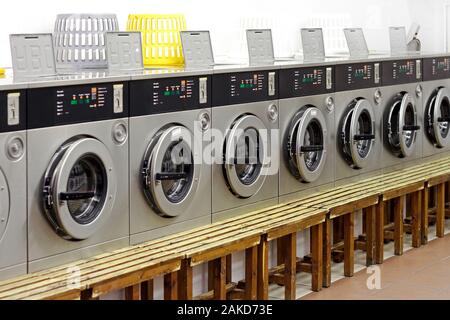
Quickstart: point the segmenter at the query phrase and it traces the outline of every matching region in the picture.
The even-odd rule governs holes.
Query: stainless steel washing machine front
[[[315,66],[302,66],[280,70],[280,100],[279,104],[280,112],[280,174],[279,185],[280,202],[284,202],[294,200],[303,195],[332,187],[335,179],[335,143],[336,139],[334,93],[334,69],[333,65],[320,64]]]
[[[387,172],[409,166],[421,159],[423,154],[422,150],[423,130],[422,103],[422,60],[419,58],[412,58],[408,59],[396,58],[396,60],[382,61],[382,70],[383,122],[382,126],[383,134],[383,147],[382,160],[384,172]]]
[[[28,163],[28,229],[29,271],[32,272],[92,256],[100,253],[129,245],[128,156],[128,83],[124,81],[111,83],[107,78],[90,80],[81,80],[75,85],[64,86],[57,80],[46,87],[30,88],[27,97],[28,127],[27,138],[29,142]]]
[[[210,74],[194,75],[177,73],[156,78],[150,77],[141,77],[131,83],[130,132],[130,227],[131,233],[130,240],[133,244],[183,231],[211,223],[211,154],[207,152],[211,139],[211,78]]]
[[[218,73],[213,75],[213,96],[212,117],[213,139],[212,196],[213,222],[278,203],[278,180],[279,160],[278,133],[279,123],[278,114],[277,71],[254,67],[243,70]]]
[[[375,61],[353,61],[346,63],[338,64],[335,71],[336,79],[335,110],[336,142],[336,179],[337,183],[342,183],[352,179],[359,179],[361,175],[369,175],[380,172],[382,167],[381,158],[382,143],[381,124],[381,92],[379,88],[381,84],[380,71],[380,63]]]
[[[26,211],[26,164],[27,158],[26,153],[27,149],[26,132],[26,92],[23,87],[11,86],[7,90],[3,90],[0,81],[0,110],[4,116],[0,118],[0,144],[1,148],[0,157],[0,281],[27,273],[27,222]]]
[[[438,157],[446,155],[450,152],[450,56],[448,54],[429,57],[424,57],[423,62],[423,112],[424,124],[423,147],[423,153],[424,157]]]

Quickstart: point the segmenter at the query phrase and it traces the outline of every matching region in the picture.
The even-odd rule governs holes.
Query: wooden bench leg
[[[83,290],[80,294],[80,300],[99,300],[99,297],[92,298],[92,289],[86,289],[88,290]]]
[[[344,216],[344,275],[347,277],[352,277],[354,273],[354,213],[349,213]]]
[[[141,289],[140,284],[138,284],[128,287],[125,288],[125,300],[140,300],[141,298]]]
[[[214,292],[214,300],[225,300],[226,298],[226,257],[221,257],[217,259],[216,258],[213,262],[214,270],[213,277],[214,275],[214,288],[213,286]]]
[[[261,238],[260,244],[258,245],[257,264],[257,300],[268,300],[268,294],[269,272],[269,258],[268,243],[267,239],[264,234]]]
[[[153,300],[154,298],[154,283],[152,279],[151,280],[145,281],[141,283],[141,300]]]
[[[425,187],[422,191],[421,201],[421,244],[425,246],[428,242],[428,230],[429,224],[428,220],[429,204],[429,189],[426,185]]]
[[[370,266],[373,265],[374,261],[374,257],[375,235],[375,228],[376,206],[371,206],[365,210],[365,219],[366,247],[366,266]]]
[[[164,300],[177,300],[178,282],[177,272],[174,272],[164,275]]]
[[[375,264],[382,264],[384,260],[384,226],[385,212],[386,204],[380,196],[378,204],[376,206],[375,229]]]
[[[276,239],[277,251],[277,265],[279,266],[283,264],[284,264],[285,260],[286,250],[285,238],[284,237]]]
[[[284,274],[285,294],[285,300],[296,300],[296,262],[297,258],[296,251],[296,233],[292,233],[284,237],[283,241],[282,241],[285,245],[284,251],[285,255],[284,258],[285,270]]]
[[[403,247],[404,227],[403,216],[405,196],[397,197],[394,201],[394,251],[395,255],[402,255],[403,253]]]
[[[312,271],[312,290],[316,292],[322,290],[323,274],[323,249],[322,245],[323,239],[322,224],[311,227],[311,249]]]
[[[419,191],[413,193],[410,198],[411,206],[410,205],[411,214],[412,222],[411,220],[412,234],[412,246],[415,248],[419,248],[421,245],[421,209],[421,201],[422,193],[423,192]]]
[[[332,221],[327,218],[323,224],[323,250],[322,248],[323,254],[323,287],[327,288],[331,286],[331,261],[332,243],[331,245],[332,238],[331,234],[332,228]]]
[[[252,247],[245,250],[245,300],[257,300],[257,262],[258,264],[257,257],[257,247]]]
[[[178,298],[181,300],[192,300],[193,298],[193,269],[190,264],[190,261],[187,259],[182,260],[180,271],[179,269],[178,274]]]
[[[446,184],[442,183],[437,186],[437,201],[436,206],[437,210],[436,215],[436,236],[440,238],[444,237],[445,231],[445,185]]]

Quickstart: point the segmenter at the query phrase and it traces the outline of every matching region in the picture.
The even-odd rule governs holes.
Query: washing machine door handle
[[[323,145],[311,145],[309,146],[304,146],[300,147],[300,151],[304,153],[307,152],[317,152],[325,150]]]
[[[446,117],[438,117],[437,122],[439,123],[443,123],[450,122],[450,116]]]
[[[402,131],[419,131],[421,128],[421,126],[417,125],[404,125],[402,129],[404,130]]]
[[[95,192],[61,192],[59,195],[59,199],[63,201],[80,200],[93,198],[95,196]]]
[[[185,179],[189,176],[185,173],[157,173],[155,176],[155,180],[159,181],[170,180],[178,180]]]
[[[375,134],[357,134],[359,135],[354,135],[353,140],[356,141],[365,141],[374,140],[375,138]]]

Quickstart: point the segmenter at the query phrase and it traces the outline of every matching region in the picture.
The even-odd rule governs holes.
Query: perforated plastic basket
[[[74,69],[103,68],[107,67],[105,44],[105,33],[111,31],[118,31],[118,22],[115,14],[59,14],[56,19],[54,33],[54,44],[56,64],[58,69]]]
[[[168,15],[138,14],[132,14],[128,16],[127,31],[140,31],[142,36],[142,40],[144,63],[145,66],[180,66],[184,64],[180,35],[180,31],[185,31],[186,27],[186,23],[184,15],[178,14]]]

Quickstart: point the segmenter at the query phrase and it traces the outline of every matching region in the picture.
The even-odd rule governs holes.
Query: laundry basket
[[[145,66],[180,66],[184,64],[180,35],[180,31],[186,30],[186,24],[184,15],[178,14],[168,15],[132,14],[128,16],[127,31],[140,31],[142,36],[143,56]]]
[[[78,69],[101,68],[107,68],[105,41],[105,32],[118,31],[118,22],[115,14],[59,14],[56,19],[54,33],[54,46],[56,63],[57,69]]]

